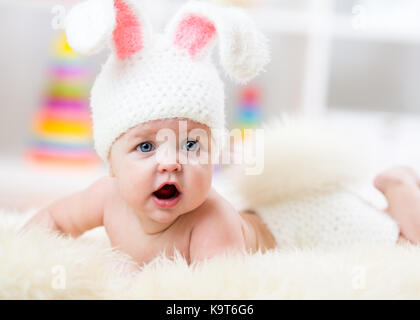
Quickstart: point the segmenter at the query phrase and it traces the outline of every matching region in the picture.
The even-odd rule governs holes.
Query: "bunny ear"
[[[226,8],[225,15],[218,25],[219,35],[219,47],[221,64],[229,77],[239,83],[245,83],[259,74],[270,60],[270,56],[268,40],[258,29],[253,21],[239,8]]]
[[[123,60],[129,58],[135,54],[142,51],[150,42],[151,35],[148,32],[150,28],[134,3],[130,0],[114,0],[114,4],[116,12],[116,25],[113,34],[113,40],[116,54],[119,59]]]
[[[191,56],[195,56],[206,48],[211,43],[214,38],[216,33],[216,29],[214,25],[210,20],[205,17],[198,14],[191,13],[185,16],[182,20],[177,27],[175,34],[174,44],[179,48],[187,50]]]
[[[113,2],[113,0],[90,0],[78,4],[72,8],[66,18],[66,33],[69,44],[73,50],[82,54],[88,55],[96,53],[102,49],[106,44],[115,25],[115,12]]]
[[[147,46],[150,41],[150,28],[146,23],[132,0],[88,0],[73,7],[66,19],[66,31],[69,44],[75,51],[87,55],[94,54],[104,48],[107,43],[111,40],[111,47],[120,60],[126,59],[141,51]]]
[[[268,41],[257,29],[253,22],[240,9],[234,8],[222,8],[218,6],[207,3],[195,1],[191,1],[185,4],[168,26],[166,32],[171,36],[173,46],[188,53],[192,58],[196,58],[209,55],[214,45],[216,38],[218,38],[221,64],[229,77],[239,83],[245,83],[257,75],[269,61]]]
[[[210,52],[213,47],[214,41],[216,37],[216,27],[214,21],[209,18],[209,14],[204,10],[207,6],[197,2],[190,2],[185,5],[182,8],[172,20],[166,29],[166,33],[171,35],[173,45],[180,50],[188,53],[192,58],[199,58]]]

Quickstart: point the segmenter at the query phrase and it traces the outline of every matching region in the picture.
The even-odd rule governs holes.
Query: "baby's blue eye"
[[[136,149],[138,151],[145,152],[145,153],[153,151],[155,148],[153,144],[149,142],[144,142],[140,144],[139,144]]]
[[[183,147],[183,149],[184,149],[188,151],[197,151],[199,149],[199,145],[198,141],[194,141],[188,140],[190,141],[186,141]]]

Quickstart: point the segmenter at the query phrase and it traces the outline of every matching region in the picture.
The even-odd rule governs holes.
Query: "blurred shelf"
[[[402,21],[399,22],[392,20],[392,17],[377,19],[378,23],[358,28],[353,27],[353,19],[345,15],[338,15],[334,17],[333,24],[333,33],[334,37],[339,38],[358,40],[364,40],[386,42],[420,43],[420,23],[416,24]],[[391,25],[388,21],[393,21]]]
[[[377,168],[378,172],[395,165],[408,165],[420,171],[420,148],[417,147],[420,140],[420,114],[383,112],[353,110],[341,106],[339,107],[329,108],[326,116],[331,124],[349,132],[353,135],[362,139],[371,147]]]
[[[354,18],[349,15],[344,14],[318,15],[312,12],[302,12],[294,10],[270,9],[259,8],[261,9],[248,9],[249,13],[260,27],[266,31],[276,33],[307,35],[313,34],[318,35],[330,35],[335,38],[389,42],[395,42],[420,43],[420,23],[409,22],[405,21],[396,21],[390,17],[383,17],[373,20],[378,22],[376,23],[356,28]]]
[[[266,8],[255,8],[251,9],[247,9],[248,14],[252,17],[259,27],[269,32],[276,32],[296,34],[307,34],[310,30],[310,20],[313,19],[313,15],[307,12],[302,12],[294,10],[284,10],[276,8],[264,9]]]

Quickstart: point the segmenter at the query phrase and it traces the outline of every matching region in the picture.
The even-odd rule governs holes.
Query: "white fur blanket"
[[[271,251],[265,254],[219,257],[190,267],[179,257],[173,261],[160,256],[134,276],[127,275],[121,267],[121,263],[130,262],[127,256],[110,249],[106,234],[100,229],[91,231],[78,239],[60,238],[40,229],[34,229],[23,235],[18,235],[17,231],[31,213],[26,215],[8,212],[0,212],[0,299],[122,299],[278,299],[373,299],[420,298],[420,248],[412,246],[356,246],[331,250],[321,249],[305,250]],[[300,194],[303,190],[339,183],[364,176],[358,162],[366,163],[366,159],[358,148],[354,151],[342,137],[306,123],[293,127],[275,127],[266,140],[265,175],[244,177],[234,184],[219,183],[226,188],[223,193],[233,195],[228,186],[248,196],[251,205],[257,206]],[[234,205],[238,207],[244,204],[239,201]],[[235,197],[228,196],[234,204]],[[355,141],[352,133],[351,141]]]
[[[118,266],[118,262],[129,261],[126,256],[110,249],[103,231],[95,230],[78,239],[60,238],[39,229],[31,230],[21,237],[16,231],[29,216],[20,214],[0,212],[0,299],[206,299],[368,299],[377,298],[381,299],[420,298],[420,248],[412,246],[362,247],[343,248],[338,251],[271,251],[265,254],[220,257],[190,267],[180,258],[172,261],[160,256],[134,276],[126,276]]]

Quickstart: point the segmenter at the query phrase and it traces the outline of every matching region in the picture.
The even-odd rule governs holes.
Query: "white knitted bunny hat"
[[[91,92],[91,103],[95,148],[100,157],[106,162],[113,142],[120,136],[134,126],[151,120],[171,118],[187,118],[206,125],[213,131],[223,132],[225,125],[224,102],[224,86],[211,59],[211,52],[218,37],[221,64],[229,77],[240,83],[244,83],[258,74],[269,60],[267,40],[255,27],[252,21],[237,8],[222,8],[204,2],[194,1],[187,2],[168,25],[163,34],[153,34],[136,0],[89,0],[74,6],[66,18],[66,31],[69,44],[77,52],[88,55],[96,53],[109,44],[112,52],[97,78]]]

